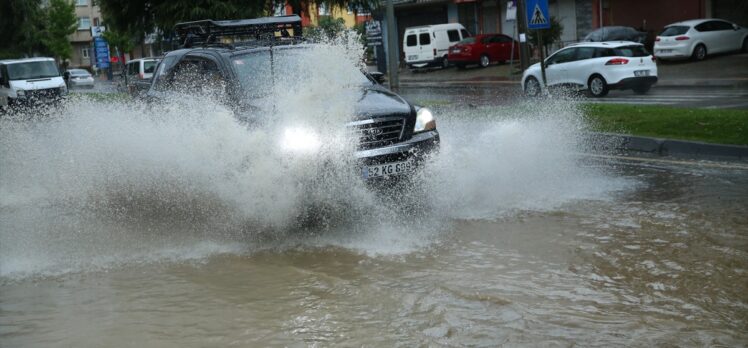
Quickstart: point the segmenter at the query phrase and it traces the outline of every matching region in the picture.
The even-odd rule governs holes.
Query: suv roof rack
[[[288,39],[301,39],[302,33],[301,18],[297,15],[289,15],[285,16],[267,17],[253,19],[231,20],[216,21],[212,20],[206,20],[178,23],[175,27],[175,31],[185,49],[197,45],[224,45],[232,46],[227,42],[221,42],[221,39],[232,38],[238,38],[242,39],[251,38],[258,41],[265,41],[272,45],[275,40]],[[289,30],[293,31],[292,35]]]

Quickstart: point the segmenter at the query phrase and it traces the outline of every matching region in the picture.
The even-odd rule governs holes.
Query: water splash
[[[343,138],[343,125],[352,114],[356,100],[350,86],[357,81],[350,73],[360,67],[362,50],[349,39],[311,48],[294,72],[279,78],[269,99],[279,101],[272,112],[260,111],[255,116],[269,121],[249,127],[218,102],[185,98],[157,106],[126,102],[108,102],[74,99],[44,117],[28,120],[7,116],[0,121],[0,276],[18,277],[88,271],[124,263],[199,260],[218,253],[241,253],[267,247],[319,246],[336,245],[372,253],[403,253],[432,244],[452,218],[494,218],[520,210],[548,210],[574,199],[599,198],[620,186],[602,171],[580,164],[577,153],[585,146],[579,139],[586,126],[572,103],[557,103],[542,107],[486,108],[468,112],[448,110],[437,116],[442,137],[442,151],[416,179],[416,189],[405,189],[386,195],[371,191],[358,176],[350,155],[351,147]],[[323,144],[315,156],[289,153],[281,141],[290,127],[306,129],[313,126]]]

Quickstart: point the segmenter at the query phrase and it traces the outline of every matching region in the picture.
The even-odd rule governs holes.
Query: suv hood
[[[402,116],[410,115],[413,111],[411,105],[401,97],[378,85],[360,87],[360,97],[355,107],[356,116],[355,120],[397,115]]]

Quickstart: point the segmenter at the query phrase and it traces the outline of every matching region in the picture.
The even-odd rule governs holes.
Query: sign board
[[[381,36],[382,31],[381,30],[381,22],[372,20],[371,20],[367,22],[366,23],[366,35],[369,36]]]
[[[101,37],[106,30],[107,29],[103,26],[92,26],[91,29],[91,36],[95,38],[97,37]]]
[[[528,29],[550,29],[550,18],[548,8],[548,0],[527,0],[526,4],[527,6],[527,25]]]
[[[106,40],[100,36],[94,38],[94,55],[96,62],[97,67],[100,69],[105,69],[110,67],[110,56],[108,44]]]
[[[516,5],[514,1],[510,1],[507,3],[506,20],[509,21],[515,21],[516,19],[516,15],[517,9]]]

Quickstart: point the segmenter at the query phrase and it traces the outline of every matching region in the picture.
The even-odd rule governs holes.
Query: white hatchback
[[[589,42],[572,45],[559,50],[554,53],[545,60],[546,69],[546,84],[549,88],[553,86],[566,87],[582,90],[586,88],[593,97],[601,97],[606,95],[610,89],[630,89],[639,94],[645,94],[657,81],[657,66],[654,57],[639,43],[624,41],[617,42]],[[542,76],[540,64],[536,63],[528,68],[523,74],[522,83],[522,88],[528,96],[535,96],[541,93],[542,87]]]
[[[655,39],[654,50],[655,55],[661,59],[681,59],[692,58],[696,60],[702,60],[709,54],[742,50],[748,53],[748,30],[733,23],[718,19],[700,19],[680,22],[668,25]]]

